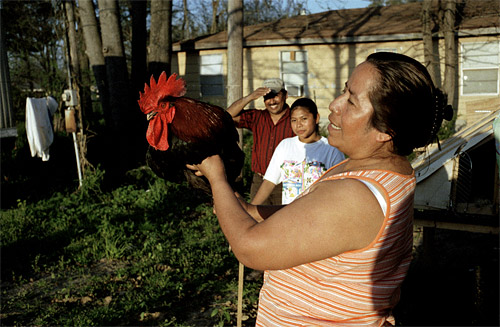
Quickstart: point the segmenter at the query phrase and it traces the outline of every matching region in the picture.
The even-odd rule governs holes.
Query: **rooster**
[[[146,137],[149,145],[146,155],[146,162],[156,175],[167,180],[178,183],[187,180],[192,186],[210,193],[210,187],[207,180],[203,177],[195,176],[193,172],[186,168],[185,164],[198,164],[206,157],[216,154],[220,155],[225,165],[228,181],[234,187],[243,165],[244,159],[244,154],[238,145],[239,137],[230,114],[220,107],[185,97],[186,89],[185,81],[181,78],[177,79],[177,74],[173,74],[167,79],[165,71],[159,76],[158,83],[151,75],[150,86],[145,84],[144,94],[140,92],[139,106],[149,121]]]

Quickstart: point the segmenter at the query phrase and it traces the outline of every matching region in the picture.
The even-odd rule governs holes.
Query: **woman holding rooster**
[[[399,289],[408,269],[411,259],[413,220],[414,171],[406,157],[414,148],[425,146],[434,140],[444,118],[451,119],[452,109],[446,105],[446,96],[434,86],[425,67],[410,57],[393,53],[374,53],[356,68],[346,83],[344,92],[329,105],[328,142],[344,153],[349,158],[330,169],[295,201],[285,206],[253,206],[239,199],[227,183],[223,164],[218,156],[208,157],[201,164],[187,167],[197,170],[196,175],[205,175],[211,185],[219,223],[238,260],[246,266],[265,271],[263,286],[260,293],[257,326],[295,326],[299,325],[366,326],[395,325],[391,310],[399,300]]]

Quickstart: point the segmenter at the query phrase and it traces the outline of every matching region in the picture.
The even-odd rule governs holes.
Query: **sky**
[[[308,8],[312,13],[316,13],[330,10],[345,9],[358,8],[362,8],[366,7],[370,4],[370,0],[308,0],[307,3]]]

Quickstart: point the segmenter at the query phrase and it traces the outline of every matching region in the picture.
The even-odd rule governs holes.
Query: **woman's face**
[[[311,143],[317,141],[316,125],[319,121],[319,114],[315,119],[312,113],[307,109],[301,106],[297,106],[292,110],[291,117],[291,126],[294,133],[298,136],[300,141],[304,143]]]
[[[370,142],[376,136],[371,134],[378,132],[370,125],[370,119],[373,112],[373,107],[369,99],[369,91],[373,88],[378,73],[372,64],[365,62],[356,67],[348,81],[346,82],[343,94],[336,98],[329,106],[330,113],[328,117],[330,123],[328,126],[328,140],[330,145],[334,146],[351,157],[362,156],[370,153],[370,147],[374,144]]]

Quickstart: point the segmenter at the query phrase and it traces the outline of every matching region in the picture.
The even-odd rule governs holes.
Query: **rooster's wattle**
[[[199,164],[204,158],[218,153],[224,162],[229,183],[234,184],[241,171],[244,160],[244,154],[238,144],[239,137],[231,117],[223,108],[182,96],[187,92],[185,82],[174,73],[167,79],[164,71],[156,82],[152,75],[149,87],[146,83],[144,93],[140,93],[139,105],[143,113],[147,115],[149,124],[146,136],[149,146],[146,156],[147,165],[159,176],[173,182],[180,182],[186,179],[192,186],[210,192],[210,188],[206,179],[195,176],[192,171],[186,168],[185,164]]]

